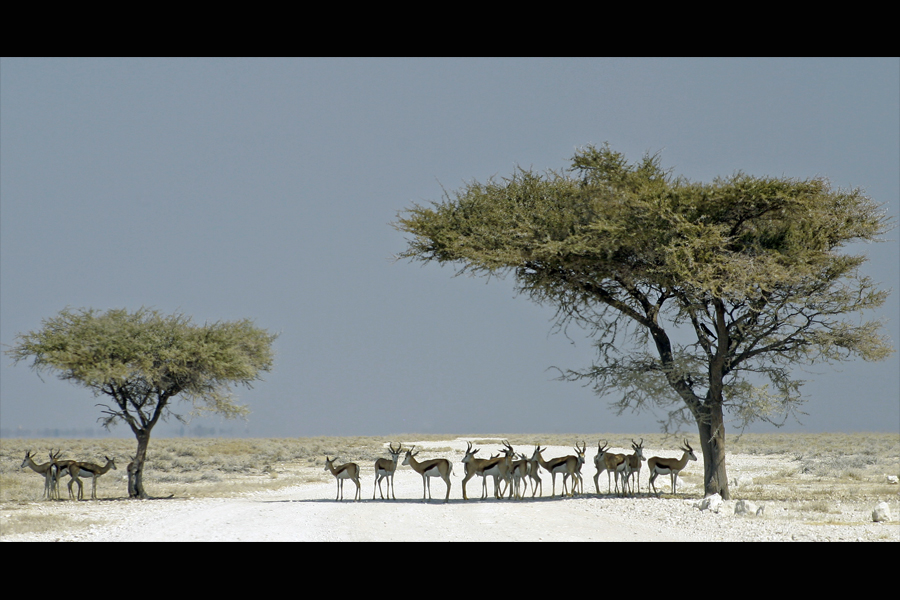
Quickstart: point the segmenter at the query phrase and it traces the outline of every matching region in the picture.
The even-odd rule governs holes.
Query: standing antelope
[[[72,489],[72,485],[77,478],[71,476],[74,470],[78,475],[77,461],[68,459],[64,460],[59,459],[61,452],[60,448],[55,452],[51,451],[51,455],[52,465],[50,474],[51,480],[51,484],[55,497],[59,499],[59,486],[61,478],[66,475],[70,475],[70,480],[68,484],[69,499],[75,499]],[[81,488],[81,482],[78,478],[79,490],[79,497],[82,497]]]
[[[425,500],[425,491],[427,487],[428,499],[431,499],[430,482],[430,478],[439,477],[446,483],[447,489],[445,502],[449,502],[449,496],[451,485],[450,476],[452,472],[452,463],[448,460],[444,458],[433,459],[420,462],[415,459],[415,456],[419,454],[419,451],[413,453],[414,447],[407,450],[404,460],[402,464],[410,466],[423,477],[423,500]]]
[[[615,477],[616,483],[616,493],[618,493],[618,485],[619,473],[625,460],[625,455],[608,453],[609,445],[604,446],[603,442],[598,442],[598,453],[594,459],[595,466],[597,470],[594,476],[595,487],[599,495],[598,476],[605,470],[608,474],[608,494],[610,493],[612,482],[610,477]]]
[[[489,476],[493,477],[494,481],[495,498],[500,499],[508,488],[510,497],[512,497],[511,477],[512,467],[512,460],[516,452],[505,440],[503,443],[504,447],[501,451],[504,455],[482,471],[485,479]],[[500,490],[499,484],[501,480],[508,486],[502,493]]]
[[[399,458],[399,456],[402,451],[402,444],[398,445],[397,449],[393,448],[392,441],[389,446],[389,450],[391,457],[390,459],[380,458],[375,462],[375,482],[378,487],[378,491],[381,491],[381,480],[387,478],[388,480],[389,491],[393,499],[396,499],[394,493],[394,476]],[[373,488],[373,501],[375,498],[375,491]],[[383,492],[381,498],[384,499]]]
[[[583,478],[581,472],[582,465],[584,464],[585,460],[586,443],[584,441],[581,448],[577,447],[577,441],[574,447],[576,452],[577,464],[572,474],[573,476],[573,495],[577,484],[579,493],[583,494]],[[564,475],[564,483],[566,478],[569,475]]]
[[[482,477],[483,489],[482,499],[486,498],[486,479],[484,473],[485,469],[493,465],[493,463],[504,459],[501,457],[492,457],[488,459],[483,459],[475,458],[475,454],[481,449],[473,448],[472,442],[467,442],[467,449],[461,462],[464,464],[465,474],[462,484],[463,492],[463,499],[468,500],[466,489],[466,485],[469,480],[476,475]]]
[[[528,460],[528,478],[531,479],[531,497],[534,498],[534,495],[540,487],[542,497],[544,494],[544,484],[541,480],[541,466],[536,455],[537,453],[538,446],[534,446],[534,452]]]
[[[65,468],[67,469],[70,476],[70,480],[68,486],[71,498],[72,494],[72,483],[78,483],[78,500],[83,499],[83,486],[80,477],[92,477],[92,488],[91,499],[97,499],[96,490],[96,484],[98,477],[109,471],[110,469],[117,470],[114,460],[105,455],[106,463],[103,467],[94,463],[69,461]],[[63,461],[56,462],[60,467],[59,475],[63,476]]]
[[[555,475],[559,473],[564,474],[563,481],[563,494],[566,494],[566,481],[569,475],[573,475],[573,485],[577,480],[575,474],[579,465],[579,461],[578,457],[569,455],[562,457],[554,458],[549,461],[545,461],[541,453],[547,448],[542,448],[538,445],[535,450],[533,458],[537,458],[539,465],[550,472],[552,477],[552,492],[551,497],[555,496]],[[571,493],[566,495],[572,495]]]
[[[514,497],[519,500],[522,496],[522,490],[527,489],[527,478],[529,473],[530,465],[528,457],[524,454],[518,453],[519,459],[512,462],[510,474],[514,488]]]
[[[76,462],[72,460],[60,460],[61,449],[57,449],[55,452],[51,449],[49,456],[52,464],[47,474],[49,480],[51,496],[59,500],[59,486],[60,478],[69,473],[69,466]],[[72,499],[72,494],[70,490],[70,499]]]
[[[643,456],[643,439],[637,444],[632,438],[632,446],[634,453],[625,457],[625,463],[623,485],[623,494],[631,477],[634,476],[638,484],[638,494],[640,490],[640,479],[641,463],[646,460]],[[633,495],[633,485],[631,489]]]
[[[539,474],[540,468],[538,458],[536,457],[538,446],[536,446],[535,451],[531,458],[528,459],[528,470],[527,474],[531,482],[533,492],[532,497],[534,497],[539,487],[542,496],[542,481]]]
[[[650,473],[649,484],[659,496],[659,493],[654,483],[658,474],[669,474],[671,480],[672,494],[675,494],[677,477],[681,470],[683,470],[689,460],[696,461],[697,457],[685,438],[681,449],[683,453],[681,459],[653,457],[648,460],[648,466]]]
[[[52,484],[53,478],[52,468],[54,464],[54,458],[52,450],[50,454],[50,462],[39,464],[35,463],[33,459],[35,455],[31,454],[30,450],[28,450],[20,467],[22,470],[27,466],[37,473],[44,476],[44,491],[42,497],[46,497],[51,500],[53,496],[53,488]]]
[[[343,499],[343,483],[345,479],[351,479],[356,485],[355,501],[359,500],[361,495],[361,489],[359,477],[359,468],[357,464],[351,462],[335,467],[334,463],[336,459],[326,457],[325,466],[325,471],[330,471],[336,479],[337,488],[336,501]]]

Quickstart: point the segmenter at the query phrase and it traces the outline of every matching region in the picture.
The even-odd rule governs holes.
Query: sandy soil
[[[871,523],[869,504],[844,505],[836,515],[810,517],[789,503],[768,502],[761,517],[734,516],[734,500],[715,513],[697,508],[700,491],[688,483],[679,486],[678,497],[655,497],[642,494],[632,499],[606,495],[606,474],[600,475],[600,496],[594,494],[592,455],[589,451],[585,468],[585,495],[572,498],[560,497],[561,481],[557,478],[557,495],[551,499],[551,477],[543,472],[544,497],[517,501],[493,499],[490,483],[488,500],[480,500],[482,480],[475,478],[466,485],[470,501],[461,500],[462,465],[456,457],[449,504],[443,502],[445,487],[441,479],[432,480],[433,501],[422,501],[422,478],[408,467],[399,467],[395,479],[397,500],[372,500],[374,476],[370,465],[363,466],[362,501],[352,502],[355,486],[346,481],[343,502],[335,502],[336,482],[306,484],[269,492],[256,492],[236,498],[34,503],[33,510],[39,514],[62,514],[83,525],[76,530],[2,536],[3,541],[650,541],[823,540],[900,541],[897,503],[892,503],[893,521],[886,523]],[[729,459],[731,472],[757,475],[778,466],[754,456],[734,456]],[[570,448],[550,446],[544,458],[572,453]],[[449,444],[461,455],[465,442],[435,442],[445,449]],[[691,463],[687,469],[702,474],[701,463]],[[419,445],[424,448],[419,459],[428,458],[427,442]],[[642,489],[646,487],[647,475],[644,471]]]

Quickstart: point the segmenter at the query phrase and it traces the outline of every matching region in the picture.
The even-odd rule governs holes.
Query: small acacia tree
[[[112,404],[101,404],[103,416],[99,419],[106,428],[121,420],[126,422],[137,438],[137,451],[129,472],[129,497],[149,498],[143,486],[142,477],[151,431],[158,421],[172,416],[183,421],[182,416],[172,411],[171,402],[177,397],[192,403],[194,413],[211,412],[230,418],[246,415],[249,409],[234,402],[229,386],[241,384],[248,387],[264,373],[271,370],[274,356],[271,344],[277,336],[256,327],[248,320],[195,325],[184,314],[166,315],[143,308],[133,313],[116,309],[101,313],[92,309],[64,310],[55,317],[44,320],[40,330],[18,335],[14,346],[6,352],[17,362],[32,358],[31,368],[39,374],[46,371],[57,373],[59,378],[90,389],[96,396],[107,396]]]
[[[672,177],[653,155],[633,164],[607,147],[586,147],[575,154],[569,173],[518,171],[509,179],[469,184],[428,207],[416,205],[400,214],[394,227],[413,236],[400,258],[462,265],[458,271],[490,276],[513,273],[519,293],[556,308],[559,328],[575,323],[586,328],[595,340],[599,358],[589,370],[563,370],[563,379],[587,381],[599,395],[616,392],[619,411],[654,403],[668,410],[664,428],[693,420],[697,425],[704,458],[705,492],[729,498],[725,461],[725,410],[733,414],[741,427],[760,418],[779,425],[799,407],[802,381],[792,377],[792,366],[850,359],[881,360],[893,352],[877,321],[855,322],[846,317],[880,306],[888,295],[858,271],[867,258],[838,252],[849,243],[875,240],[891,227],[884,211],[860,190],[834,190],[825,179],[798,180],[749,176],[741,173],[706,184]]]

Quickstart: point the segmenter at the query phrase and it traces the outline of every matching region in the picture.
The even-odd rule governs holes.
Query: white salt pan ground
[[[594,493],[592,451],[583,469],[586,496],[560,498],[561,480],[557,477],[557,496],[551,499],[551,476],[543,471],[544,497],[524,500],[461,500],[463,440],[431,443],[444,449],[435,455],[451,458],[454,462],[450,503],[443,503],[445,485],[440,479],[432,480],[433,501],[422,502],[422,478],[408,467],[399,466],[395,479],[397,500],[372,500],[374,474],[371,465],[363,465],[362,502],[351,502],[355,487],[350,481],[344,484],[345,501],[334,502],[336,483],[316,483],[227,499],[181,499],[142,501],[34,503],[35,512],[65,514],[76,520],[96,521],[95,525],[78,531],[2,536],[3,541],[759,541],[824,540],[900,541],[897,503],[892,503],[893,521],[873,524],[870,516],[872,507],[865,503],[841,506],[842,523],[828,523],[826,518],[812,522],[798,520],[795,507],[783,502],[765,503],[764,517],[734,516],[734,501],[726,502],[718,513],[696,509],[699,491],[686,484],[683,491],[692,499],[647,497],[621,498],[606,495],[606,474],[600,475],[600,497]],[[729,458],[729,477],[745,474],[758,476],[774,466],[771,459],[737,454]],[[466,487],[470,498],[481,498],[481,479],[473,478]],[[552,446],[543,454],[547,458],[573,453],[571,448]],[[703,473],[702,462],[689,463],[687,471]],[[656,485],[668,492],[669,478],[660,476]],[[428,443],[422,442],[420,460],[429,458]],[[641,491],[646,491],[647,471],[642,472]],[[452,446],[453,456],[445,450]],[[739,499],[739,489],[732,493]]]

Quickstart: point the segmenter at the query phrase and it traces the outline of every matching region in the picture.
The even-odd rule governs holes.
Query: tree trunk
[[[144,489],[142,481],[143,469],[150,437],[150,432],[147,430],[142,430],[136,433],[136,437],[138,442],[137,452],[133,461],[128,465],[128,487],[129,497],[145,499],[150,498]]]
[[[699,412],[698,425],[701,445],[704,461],[704,496],[710,496],[717,493],[725,500],[730,499],[726,470],[725,433],[723,411],[721,402],[705,402]]]
[[[129,498],[137,497],[135,468],[135,463],[133,461],[128,464],[126,469],[127,473],[128,481],[128,494]]]

